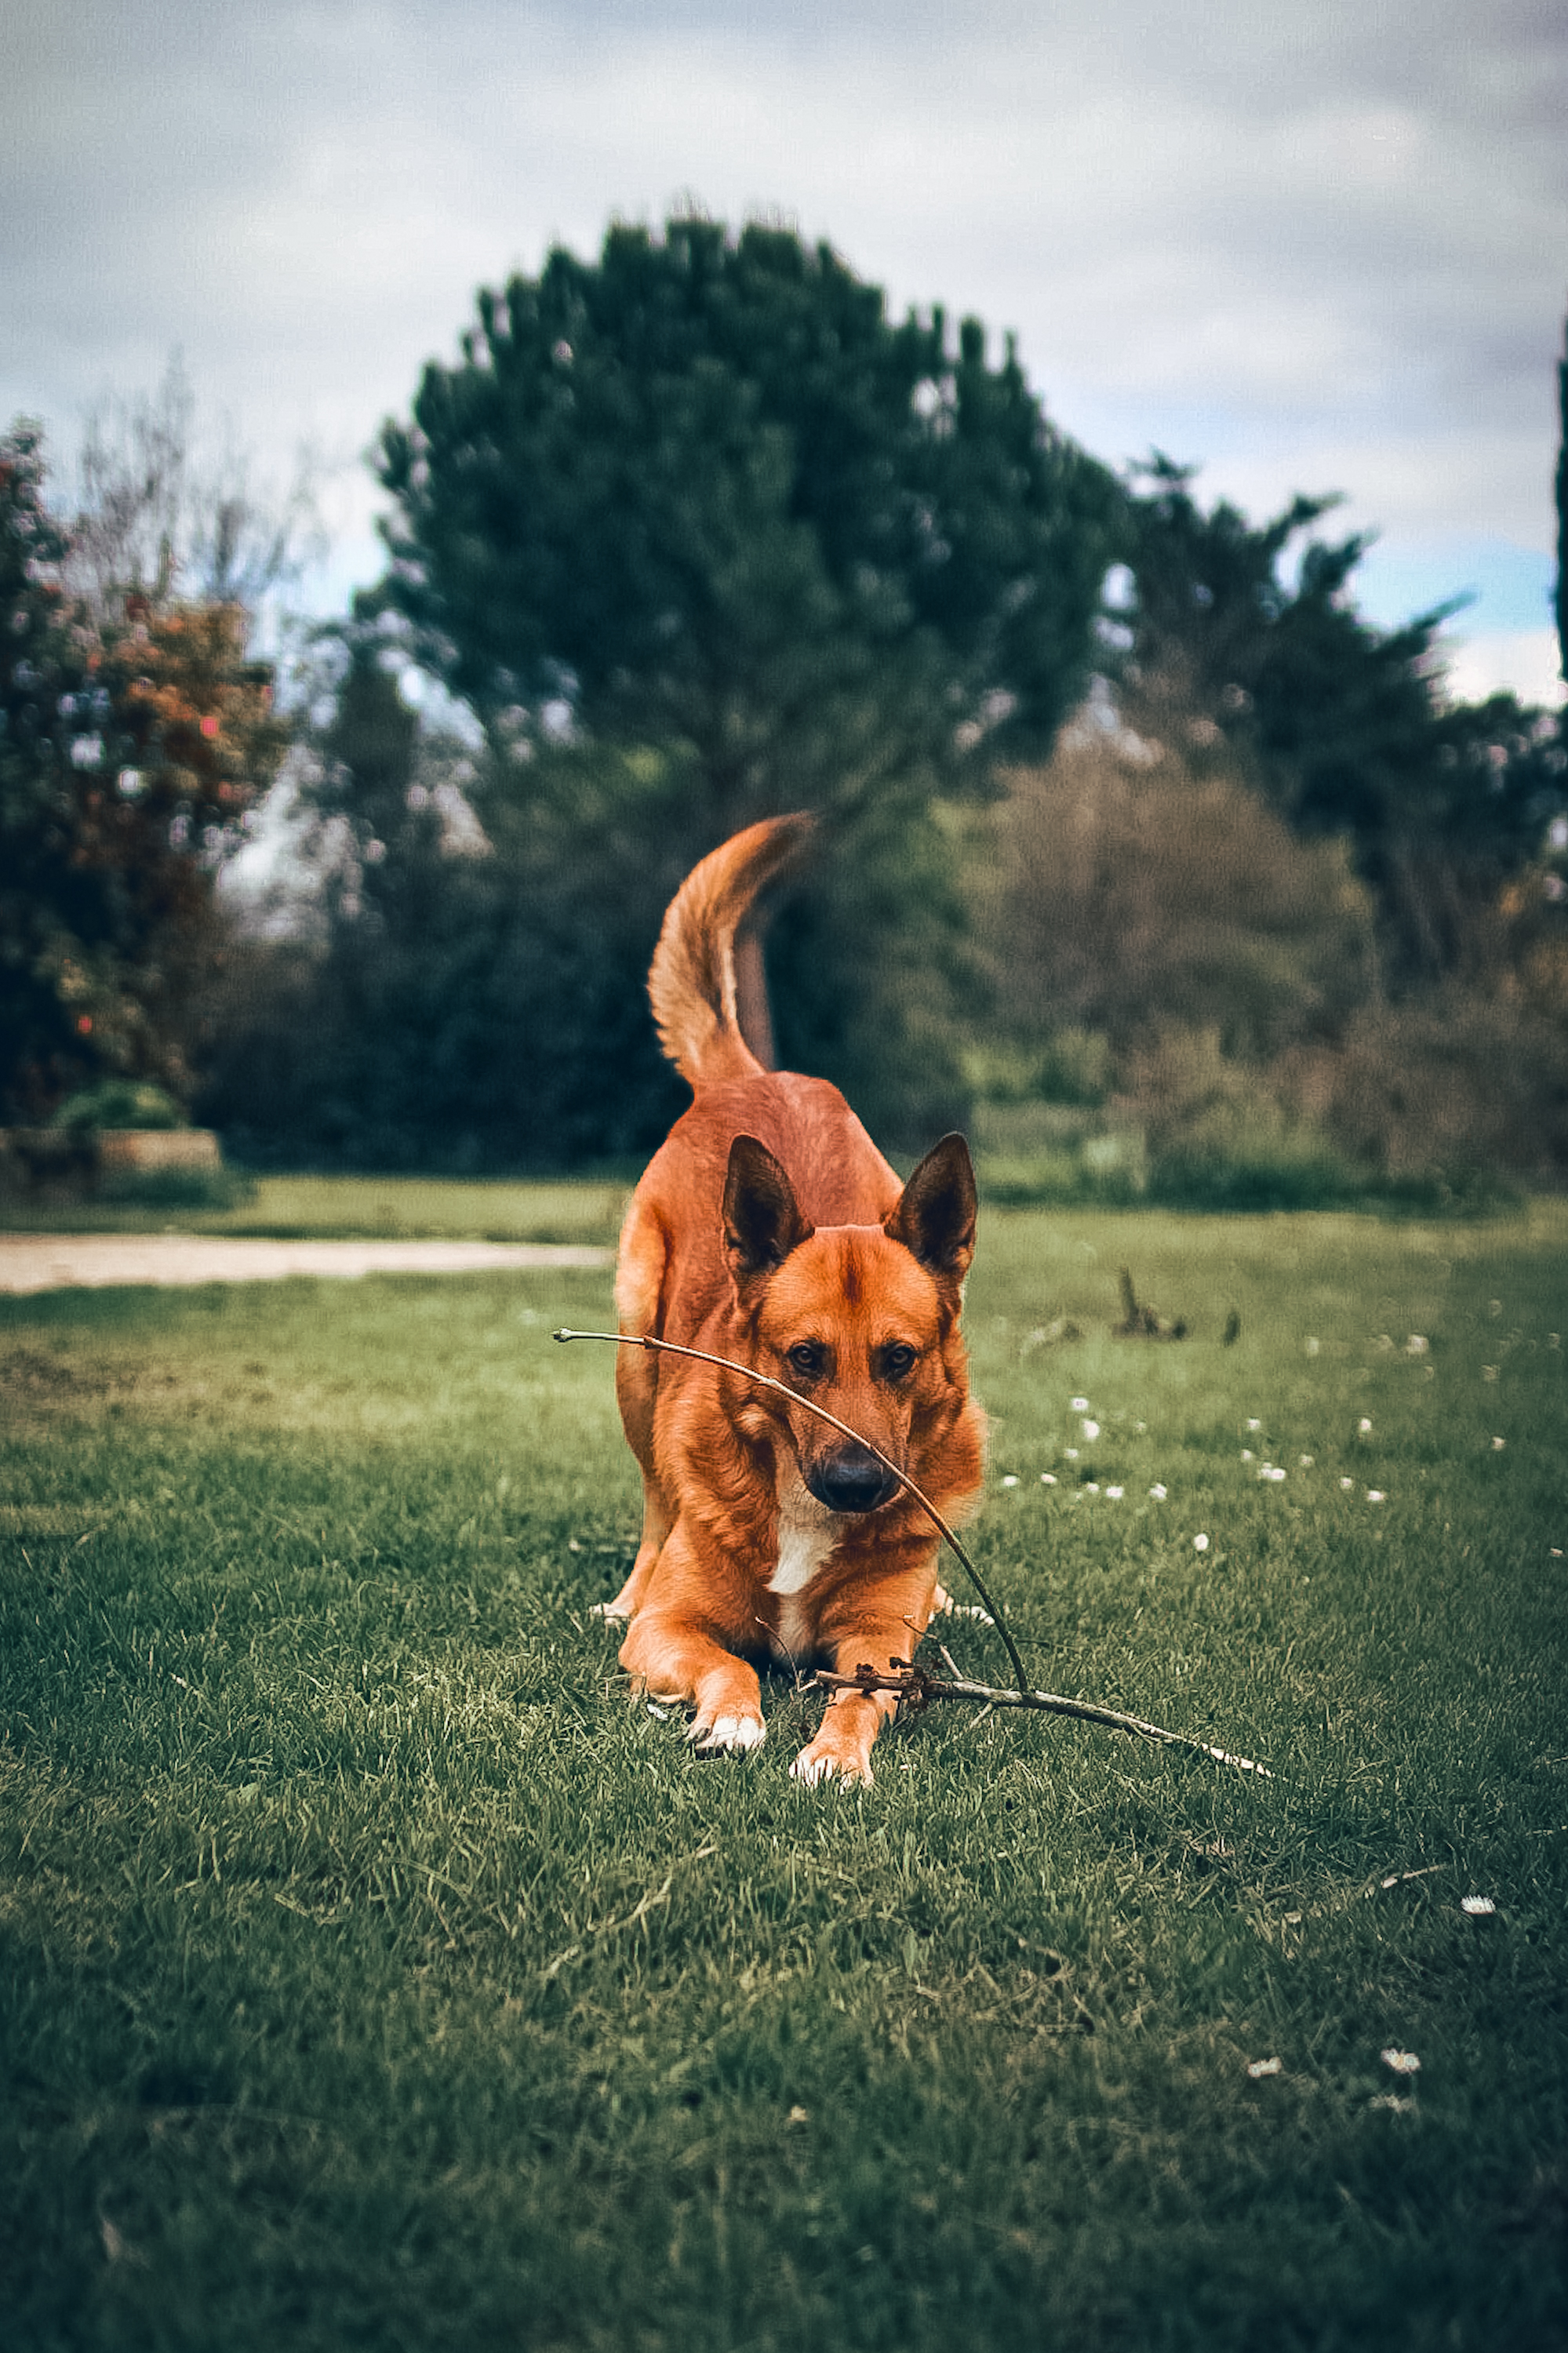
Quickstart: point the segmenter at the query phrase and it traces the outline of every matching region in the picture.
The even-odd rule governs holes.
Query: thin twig
[[[772,1377],[726,1357],[649,1336],[559,1329],[551,1335],[558,1342],[589,1339],[673,1354],[730,1371],[781,1395],[815,1414],[871,1454],[910,1492],[962,1563],[1001,1638],[1017,1680],[1017,1690],[1003,1690],[959,1677],[948,1651],[940,1652],[952,1672],[950,1680],[935,1679],[913,1664],[895,1662],[892,1672],[881,1672],[870,1665],[860,1665],[853,1676],[818,1669],[814,1681],[824,1690],[892,1691],[899,1694],[899,1714],[917,1715],[935,1699],[954,1699],[1058,1714],[1126,1731],[1162,1745],[1179,1745],[1238,1769],[1273,1778],[1264,1765],[1118,1711],[1030,1689],[1020,1655],[1004,1620],[958,1536],[915,1481],[873,1444],[829,1411]]]
[[[1179,1745],[1238,1769],[1273,1778],[1267,1767],[1217,1746],[1108,1707],[1036,1691],[994,1687],[956,1676],[947,1679],[932,1677],[917,1665],[895,1662],[889,1672],[864,1663],[849,1675],[824,1669],[816,1671],[816,1684],[826,1691],[891,1692],[899,1695],[899,1715],[919,1715],[933,1702],[945,1699],[983,1703],[986,1706],[1021,1708],[1058,1714],[1133,1734],[1162,1745]]]
[[[828,1410],[776,1378],[727,1357],[647,1335],[584,1332],[562,1328],[551,1335],[558,1342],[588,1339],[673,1354],[724,1368],[778,1393],[817,1416],[859,1445],[906,1487],[957,1555],[992,1619],[1014,1672],[1020,1695],[1026,1698],[1029,1689],[1025,1669],[1008,1627],[957,1535],[911,1476],[868,1440]]]

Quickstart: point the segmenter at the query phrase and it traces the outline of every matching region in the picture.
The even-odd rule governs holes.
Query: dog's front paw
[[[710,1721],[700,1713],[691,1725],[687,1737],[702,1754],[743,1753],[759,1746],[766,1737],[766,1725],[759,1713],[747,1709],[719,1714]]]
[[[868,1750],[841,1738],[828,1738],[826,1725],[814,1740],[798,1755],[791,1767],[791,1776],[809,1785],[816,1785],[831,1778],[848,1784],[870,1785],[874,1778]]]
[[[633,1613],[630,1606],[623,1606],[622,1601],[619,1599],[590,1605],[588,1615],[609,1623],[629,1623]]]

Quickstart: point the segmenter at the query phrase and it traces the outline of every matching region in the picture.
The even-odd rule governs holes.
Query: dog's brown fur
[[[822,1405],[914,1478],[948,1520],[962,1516],[981,1483],[983,1419],[969,1396],[959,1309],[974,1240],[975,1191],[968,1148],[957,1134],[936,1145],[904,1187],[836,1089],[821,1081],[764,1071],[742,1039],[736,1008],[734,935],[760,891],[796,851],[810,821],[789,817],[753,827],[720,847],[690,874],[666,915],[648,983],[661,1040],[696,1098],[649,1166],[624,1222],[617,1278],[620,1327],[737,1359]],[[632,1574],[606,1614],[630,1620],[620,1662],[654,1696],[694,1704],[692,1736],[707,1748],[749,1749],[765,1736],[756,1659],[831,1662],[842,1672],[911,1656],[937,1599],[937,1537],[924,1512],[867,1454],[810,1413],[743,1378],[678,1356],[621,1349],[617,1384],[625,1432],[642,1469],[646,1514]],[[892,1699],[853,1692],[837,1694],[793,1769],[800,1778],[871,1780],[870,1747]]]

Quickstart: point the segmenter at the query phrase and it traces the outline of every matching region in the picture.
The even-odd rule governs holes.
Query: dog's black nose
[[[901,1483],[874,1455],[861,1448],[852,1448],[820,1461],[808,1475],[807,1483],[814,1497],[836,1512],[867,1513],[884,1504]]]

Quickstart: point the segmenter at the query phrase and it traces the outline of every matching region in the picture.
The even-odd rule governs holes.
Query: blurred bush
[[[244,1207],[256,1197],[255,1179],[243,1171],[221,1166],[214,1168],[121,1168],[103,1172],[93,1188],[94,1199],[120,1207],[153,1209],[227,1211]]]
[[[1355,1163],[1397,1188],[1415,1184],[1468,1198],[1496,1176],[1537,1184],[1560,1183],[1568,1166],[1568,1028],[1510,996],[1454,985],[1393,1007],[1370,1002],[1353,1014],[1331,1050],[1303,1049],[1285,1058],[1278,1075],[1283,1093],[1308,1116],[1319,1121]]]
[[[1121,1052],[1154,1021],[1216,1029],[1228,1056],[1256,1057],[1334,1026],[1366,992],[1374,960],[1371,903],[1340,842],[1298,839],[1239,772],[1197,776],[1178,752],[1081,723],[1068,732],[1048,766],[1010,772],[1007,797],[991,816],[991,858],[976,882],[977,931],[992,944],[996,1021],[1005,1036],[1046,1064],[1085,1052],[1065,1040],[1088,1032]]]
[[[109,1129],[164,1132],[184,1128],[190,1124],[181,1107],[166,1092],[149,1082],[120,1078],[104,1080],[77,1091],[67,1099],[55,1116],[54,1124],[74,1132]]]
[[[1496,1203],[1520,1183],[1559,1183],[1568,1164],[1568,950],[1554,867],[1516,877],[1496,904],[1489,955],[1445,984],[1385,997],[1372,905],[1340,842],[1297,836],[1252,786],[1239,759],[1210,749],[1198,774],[1186,754],[1114,728],[1079,722],[1046,767],[1012,772],[1006,799],[989,814],[971,885],[976,933],[987,946],[993,1030],[965,1060],[982,1185],[991,1198],[1112,1202],[1139,1198],[1189,1208],[1287,1209],[1381,1202],[1435,1211]]]
[[[1218,1029],[1166,1026],[1128,1052],[1125,1082],[1146,1123],[1152,1198],[1174,1207],[1246,1210],[1321,1208],[1350,1202],[1369,1191],[1369,1173],[1340,1151],[1319,1125],[1282,1096],[1270,1069],[1226,1056]]]

